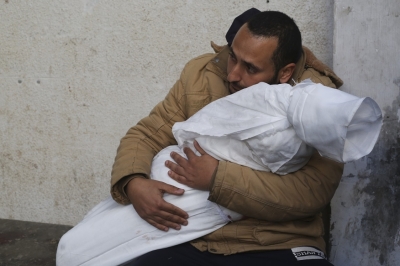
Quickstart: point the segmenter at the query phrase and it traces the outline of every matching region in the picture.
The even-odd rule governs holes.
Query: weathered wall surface
[[[163,98],[176,79],[185,63],[195,56],[211,51],[210,40],[220,44],[225,44],[225,33],[235,17],[245,10],[251,7],[284,11],[295,19],[304,34],[304,43],[328,64],[332,64],[333,18],[333,0],[277,1],[207,1],[178,0],[170,1],[140,0],[72,0],[68,1],[24,0],[0,0],[0,127],[0,218],[75,225],[89,209],[108,195],[111,168],[119,140],[131,126],[148,113],[153,106]]]
[[[359,96],[369,96],[375,99],[382,108],[384,115],[384,122],[381,134],[377,144],[371,154],[360,160],[346,165],[343,178],[332,204],[331,234],[332,240],[331,260],[336,265],[400,265],[400,123],[400,2],[396,0],[375,1],[371,0],[359,0],[351,1],[337,0],[335,4],[334,71],[346,81],[343,90]]]

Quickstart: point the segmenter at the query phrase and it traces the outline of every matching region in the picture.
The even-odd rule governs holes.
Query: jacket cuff
[[[137,177],[145,178],[147,177],[143,174],[134,174],[121,178],[111,189],[111,195],[112,197],[117,203],[125,205],[130,204],[130,201],[125,191],[125,188],[128,183],[133,179]]]
[[[213,202],[216,203],[222,186],[223,181],[224,173],[226,170],[227,165],[226,161],[220,160],[217,168],[215,172],[214,173],[210,187],[210,191],[209,195],[208,200]]]

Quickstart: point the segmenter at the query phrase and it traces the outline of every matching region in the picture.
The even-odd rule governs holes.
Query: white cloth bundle
[[[382,113],[377,103],[369,97],[359,98],[350,94],[337,90],[333,90],[320,84],[315,84],[307,80],[294,87],[291,102],[288,109],[288,120],[293,126],[297,134],[303,141],[317,149],[321,155],[340,162],[348,162],[357,160],[371,152],[378,138],[382,125]]]
[[[271,171],[282,175],[296,171],[306,164],[313,151],[312,147],[318,150],[321,155],[339,162],[347,162],[356,160],[370,153],[378,138],[382,124],[382,113],[377,103],[370,98],[361,98],[307,80],[293,87],[288,84],[272,85],[260,83],[213,102],[208,105],[186,121],[174,124],[173,132],[179,146],[192,145],[194,139],[215,158],[232,161],[259,170]]]
[[[195,239],[220,228],[231,220],[240,220],[241,215],[207,200],[209,192],[192,189],[176,182],[167,175],[168,170],[163,163],[170,158],[169,153],[174,150],[183,156],[182,146],[192,147],[195,138],[205,151],[219,160],[227,160],[259,170],[271,171],[281,174],[295,171],[306,164],[315,148],[323,155],[341,162],[355,160],[370,153],[377,139],[382,123],[382,114],[377,104],[370,98],[358,98],[343,92],[306,81],[292,87],[287,84],[278,85],[258,84],[213,102],[205,107],[186,121],[175,124],[172,130],[179,146],[171,146],[164,149],[154,158],[151,171],[151,178],[186,189],[184,196],[164,195],[165,200],[189,213],[189,225],[179,231],[171,230],[167,233],[158,230],[140,218],[131,206],[122,206],[113,201],[110,197],[99,204],[90,211],[81,222],[61,238],[57,252],[57,266],[88,265],[117,265],[150,251],[175,245]]]

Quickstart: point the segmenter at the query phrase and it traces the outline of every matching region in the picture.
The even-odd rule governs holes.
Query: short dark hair
[[[278,39],[278,44],[276,49],[273,54],[272,60],[274,64],[275,70],[277,72],[289,63],[297,63],[302,54],[302,44],[301,33],[294,20],[282,12],[274,11],[265,11],[259,13],[250,19],[247,23],[249,31],[255,36],[268,38],[275,37]]]

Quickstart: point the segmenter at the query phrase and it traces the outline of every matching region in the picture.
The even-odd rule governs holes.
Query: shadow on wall
[[[346,232],[346,238],[351,240],[355,246],[360,246],[356,244],[367,244],[369,249],[364,252],[367,254],[379,254],[379,261],[381,265],[387,265],[390,253],[394,252],[396,247],[400,246],[400,239],[397,237],[400,226],[400,123],[400,77],[393,81],[399,88],[399,94],[392,104],[392,106],[387,106],[384,110],[385,115],[380,137],[372,152],[368,156],[366,169],[357,174],[360,181],[354,188],[353,195],[360,195],[364,193],[368,195],[368,199],[364,201],[365,212],[361,220],[361,226]],[[361,184],[365,178],[369,178],[369,182],[364,188]]]

